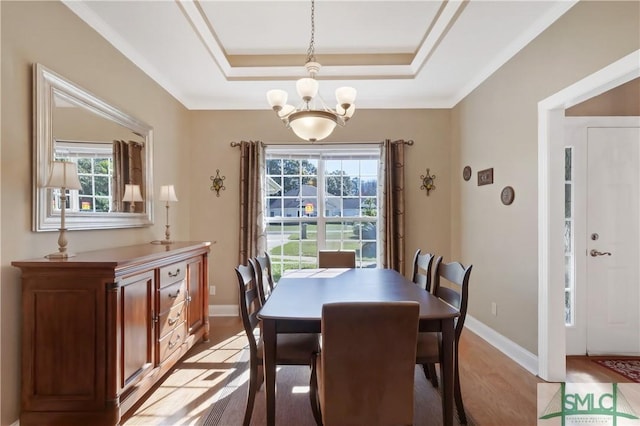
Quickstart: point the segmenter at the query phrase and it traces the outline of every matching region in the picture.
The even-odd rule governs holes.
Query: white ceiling
[[[451,108],[577,2],[574,0],[501,0],[493,1],[413,0],[409,1],[315,0],[315,50],[317,61],[323,65],[318,76],[321,96],[331,106],[335,89],[346,84],[358,90],[356,104],[359,109],[396,108]],[[66,5],[185,106],[190,109],[269,109],[265,94],[270,89],[277,88],[289,91],[290,103],[296,104],[295,80],[307,76],[304,68],[311,30],[311,0],[272,1],[268,0],[177,0],[119,1],[63,0]]]

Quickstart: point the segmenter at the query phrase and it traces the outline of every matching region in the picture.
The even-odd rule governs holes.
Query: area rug
[[[640,383],[640,359],[594,359],[593,361],[623,376],[628,379],[638,383]]]
[[[316,426],[309,401],[308,388],[311,368],[303,366],[278,366],[276,393],[276,422],[278,426]],[[248,383],[248,364],[244,360],[244,366],[239,363],[238,373],[231,377],[205,417],[199,422],[199,426],[238,426],[242,425],[246,402]],[[414,426],[442,424],[440,393],[426,380],[420,366],[416,367],[414,401]],[[264,385],[257,394],[251,421],[251,426],[262,426],[266,425]],[[467,410],[468,425],[476,425]],[[454,415],[454,425],[459,425],[457,415]]]

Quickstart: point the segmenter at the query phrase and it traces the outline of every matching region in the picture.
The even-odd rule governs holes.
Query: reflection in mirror
[[[62,160],[76,163],[82,189],[66,191],[67,229],[91,229],[147,226],[153,222],[152,199],[152,128],[107,104],[37,63],[35,69],[35,112],[36,128],[34,157],[35,189],[34,231],[53,230],[58,228],[61,198],[59,190],[41,188],[48,174],[51,161]],[[126,184],[140,185],[143,202],[132,203],[123,199]]]

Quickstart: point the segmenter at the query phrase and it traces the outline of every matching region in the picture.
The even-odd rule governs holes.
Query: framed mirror
[[[66,228],[71,230],[140,227],[153,224],[153,178],[152,169],[153,147],[153,129],[145,123],[112,106],[40,64],[34,64],[34,153],[33,176],[34,188],[33,231],[51,231],[60,229],[61,196],[60,189],[45,188],[53,161],[68,161],[76,163],[81,190],[66,190]],[[140,190],[139,196],[127,201],[124,186],[137,185]]]

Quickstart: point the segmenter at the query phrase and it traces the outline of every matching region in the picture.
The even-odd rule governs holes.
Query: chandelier
[[[296,107],[287,103],[288,93],[283,90],[274,89],[267,92],[267,99],[270,105],[277,115],[287,127],[292,129],[295,134],[302,139],[312,142],[319,141],[329,136],[337,125],[344,126],[352,116],[355,110],[355,104],[356,90],[351,87],[340,87],[335,91],[337,102],[335,109],[329,108],[318,93],[319,84],[315,78],[322,66],[316,61],[314,41],[315,31],[315,7],[314,0],[311,0],[311,35],[305,67],[309,77],[299,79],[296,83],[296,88],[302,102]]]

